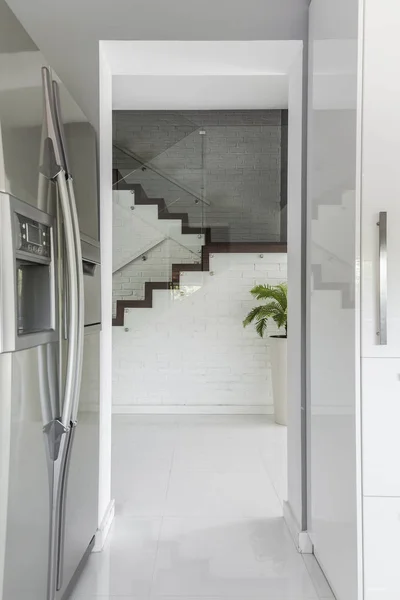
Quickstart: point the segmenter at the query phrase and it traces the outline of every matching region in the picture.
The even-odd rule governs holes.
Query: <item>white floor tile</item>
[[[112,453],[112,460],[114,471],[118,470],[127,469],[132,474],[136,472],[168,471],[171,469],[174,450],[174,440],[158,440],[157,436],[153,436],[144,443],[140,436],[132,435],[123,448],[119,445],[113,448]]]
[[[147,598],[150,592],[153,575],[161,524],[161,519],[142,519],[120,518],[116,517],[105,548],[101,553],[92,554],[89,558],[87,566],[81,576],[72,598],[76,600],[82,597],[86,599],[98,596],[133,596]]]
[[[268,443],[274,444],[274,432],[277,427],[270,416],[258,415],[246,416],[202,415],[204,416],[181,417],[179,424],[179,436],[190,442],[193,436],[205,436],[211,438],[215,436],[226,441],[231,441],[244,447],[265,448]]]
[[[184,472],[178,472],[173,470],[169,484],[165,512],[167,516],[220,516],[230,515],[244,518],[249,517],[276,517],[282,515],[282,508],[274,489],[267,477],[263,477],[257,473],[220,473],[196,471]]]
[[[227,598],[267,598],[273,600],[316,599],[317,595],[301,557],[297,552],[287,530],[282,518],[237,520],[221,518],[211,518],[194,519],[164,519],[159,544],[152,594],[186,597],[198,596],[203,597],[221,596]]]
[[[173,471],[190,471],[233,472],[258,473],[262,472],[264,465],[257,445],[252,442],[240,444],[235,436],[223,435],[218,430],[210,432],[185,428],[178,437],[173,460]]]
[[[115,499],[116,505],[116,513],[118,516],[151,517],[162,517],[165,511],[166,500],[170,471],[128,472],[121,470],[114,474],[112,481],[112,493]]]
[[[116,503],[116,518],[105,549],[102,553],[91,555],[72,600],[224,600],[332,600],[333,596],[314,557],[303,557],[297,552],[282,519],[282,501],[286,495],[286,429],[276,425],[269,416],[138,416],[116,415],[113,420],[112,488]]]
[[[270,431],[273,442],[266,443],[260,450],[260,455],[265,468],[270,479],[279,498],[282,503],[287,500],[287,441],[286,428],[277,426],[274,430]]]
[[[118,420],[114,420],[113,433],[112,459],[113,463],[113,474],[119,471],[128,471],[132,473],[136,471],[169,471],[171,467],[178,429],[176,420],[163,424],[158,421],[152,423],[148,421],[149,417],[139,419],[135,425],[132,420],[126,424],[121,421],[120,414]]]

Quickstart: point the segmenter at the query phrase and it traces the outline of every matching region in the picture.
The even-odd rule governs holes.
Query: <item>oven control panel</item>
[[[50,259],[51,257],[51,228],[47,225],[33,220],[21,214],[15,213],[18,222],[17,241],[17,249],[35,256]]]

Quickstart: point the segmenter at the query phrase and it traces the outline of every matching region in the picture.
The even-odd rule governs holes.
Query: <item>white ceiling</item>
[[[192,0],[100,0],[70,0],[66,3],[59,0],[6,0],[33,39],[65,83],[93,124],[97,125],[98,111],[98,62],[99,40],[304,40],[307,34],[307,17],[309,0],[223,0],[203,0],[196,2]]]
[[[262,109],[288,108],[288,78],[284,75],[260,76],[120,76],[113,76],[113,108],[123,110],[177,110]]]
[[[290,67],[299,51],[299,43],[295,41],[227,41],[110,41],[102,43],[113,75],[238,75],[287,74]]]
[[[301,42],[290,41],[124,41],[103,42],[103,49],[113,74],[113,109],[168,110],[286,108],[288,103],[288,73],[301,48]]]

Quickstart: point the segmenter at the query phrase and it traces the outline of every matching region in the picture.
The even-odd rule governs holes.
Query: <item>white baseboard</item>
[[[191,406],[187,405],[113,405],[112,410],[113,414],[150,414],[160,415],[164,414],[181,415],[272,415],[274,411],[273,406],[255,405],[251,406],[219,405],[195,405]]]
[[[294,515],[288,502],[286,500],[283,505],[283,515],[286,523],[291,534],[295,544],[299,552],[305,554],[313,554],[313,545],[307,531],[302,531]]]
[[[95,543],[93,548],[93,552],[100,552],[102,551],[109,532],[114,518],[115,512],[115,500],[111,500],[108,506],[100,526],[97,530],[95,536]]]

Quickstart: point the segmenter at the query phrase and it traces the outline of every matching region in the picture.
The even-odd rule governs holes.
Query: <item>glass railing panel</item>
[[[181,129],[176,129],[168,113],[166,126],[161,128],[159,115],[145,115],[142,130],[135,124],[135,135],[123,136],[120,131],[114,145],[114,315],[119,301],[124,304],[134,320],[140,319],[140,308],[170,306],[170,302],[185,302],[188,297],[205,287],[214,273],[212,265],[218,253],[241,252],[243,247],[232,248],[232,244],[260,244],[286,241],[287,215],[287,126],[282,111],[260,111],[261,115],[247,114],[255,111],[202,112],[195,117],[184,119]],[[244,252],[264,253],[255,249],[243,248]],[[152,124],[155,117],[158,125]]]
[[[114,165],[118,170],[121,183],[140,186],[148,197],[164,199],[163,213],[188,213],[190,225],[199,227],[208,232],[208,238],[216,242],[287,242],[287,111],[194,111],[166,113],[167,127],[161,126],[163,112],[135,115],[133,119],[143,119],[142,129],[135,123],[135,136],[118,134],[114,149]],[[143,142],[147,135],[148,145]]]
[[[269,125],[242,125],[238,124],[204,125],[204,168],[205,196],[209,203],[205,208],[205,223],[212,229],[219,226],[221,233],[213,236],[214,241],[224,241],[228,229],[230,242],[275,242],[286,241],[287,169],[287,144],[284,139],[288,131],[278,123]]]
[[[178,207],[173,207],[174,212],[178,212],[179,207],[197,200],[197,203],[204,201],[204,141],[201,131],[195,131],[164,151],[148,160],[137,152],[116,142],[114,144],[114,168],[119,170],[121,178],[127,183],[141,184],[146,194],[150,197],[164,198],[167,206],[172,206],[178,202]]]
[[[199,277],[187,279],[186,275],[196,272],[201,275],[202,265],[202,249],[205,243],[205,237],[200,226],[192,227],[188,225],[188,215],[184,213],[171,213],[164,210],[160,211],[160,205],[151,198],[145,199],[140,193],[141,187],[132,189],[121,189],[113,191],[113,315],[116,316],[118,301],[129,304],[131,309],[150,308],[156,303],[180,300],[200,288]]]

